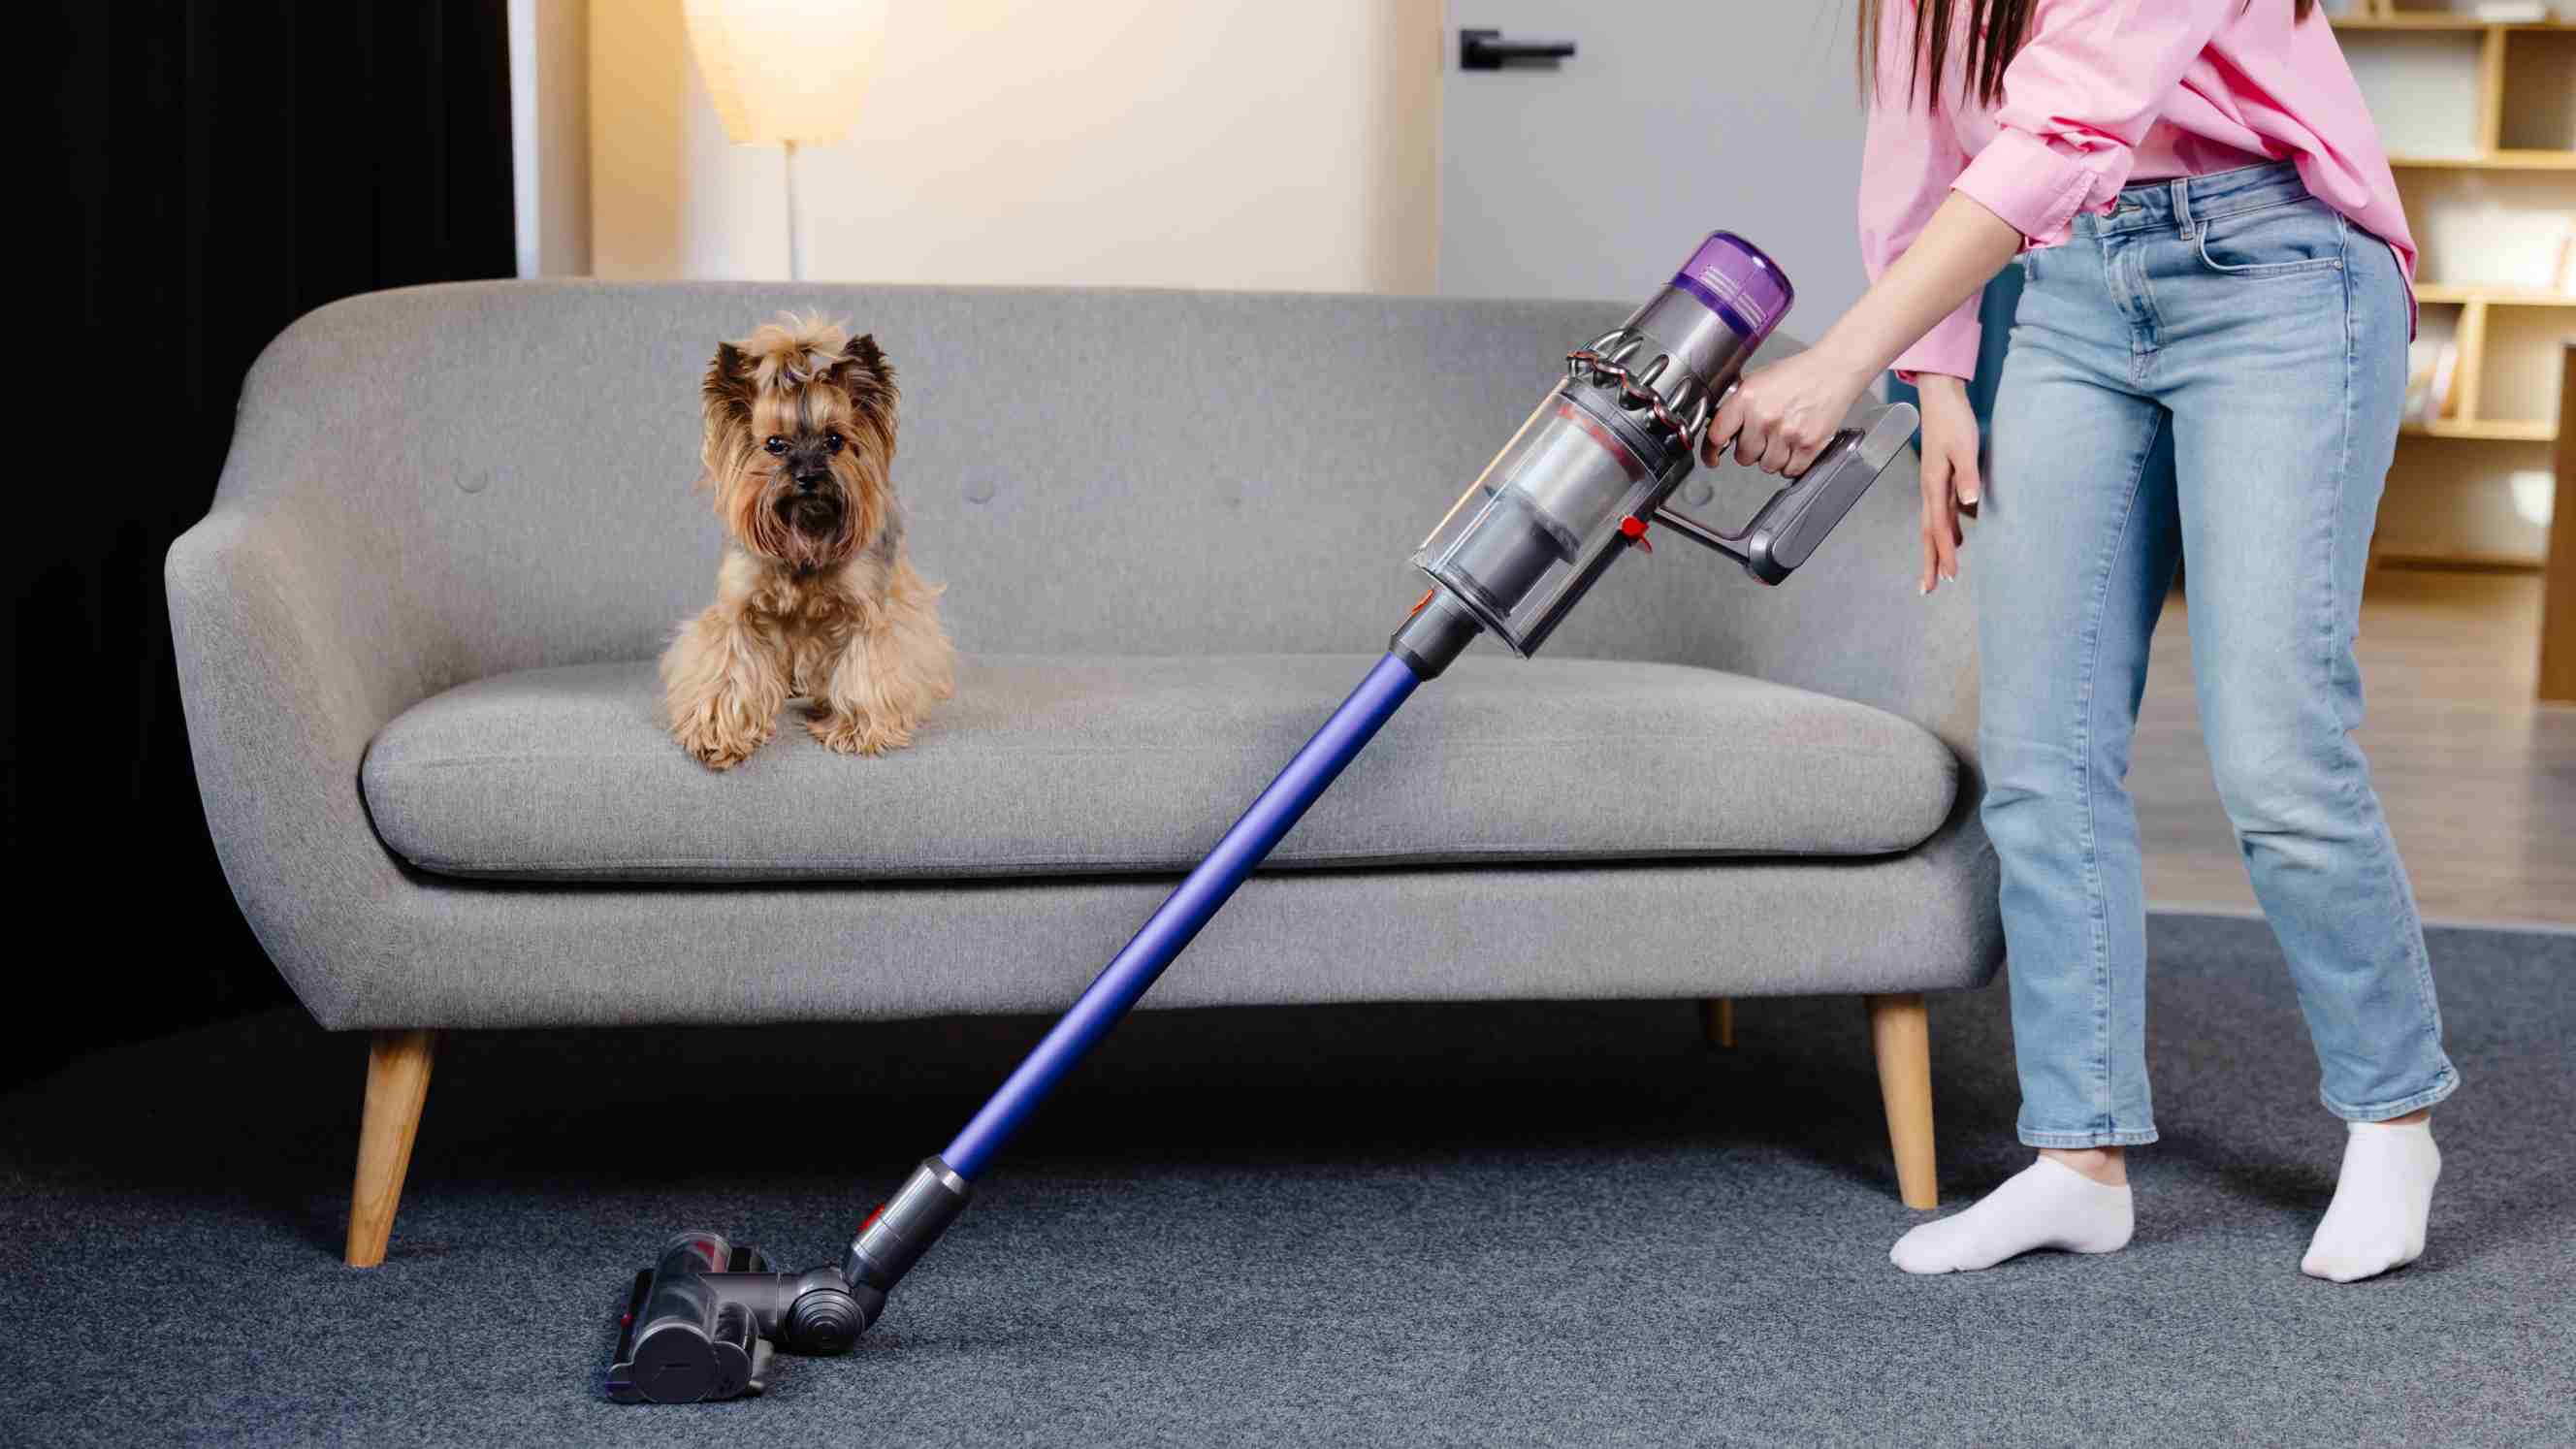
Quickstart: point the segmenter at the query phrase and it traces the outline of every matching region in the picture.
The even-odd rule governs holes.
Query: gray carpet
[[[2132,1250],[2106,1259],[2037,1256],[1979,1276],[1907,1279],[1883,1255],[1915,1220],[1894,1196],[1858,1005],[1847,1000],[1746,1002],[1734,1052],[1704,1051],[1686,1004],[1516,1005],[1148,1014],[1130,1025],[1030,1133],[852,1357],[789,1362],[768,1399],[697,1408],[613,1408],[599,1393],[616,1315],[639,1257],[675,1228],[704,1225],[752,1234],[794,1265],[834,1258],[853,1219],[917,1157],[938,1147],[1039,1025],[1023,1018],[860,1029],[465,1035],[443,1048],[389,1264],[364,1274],[337,1264],[362,1059],[358,1045],[279,1012],[103,1055],[0,1101],[0,1311],[19,1347],[0,1383],[0,1439],[10,1443],[1333,1444],[2033,1443],[2536,1444],[2576,1442],[2575,937],[2440,930],[2433,945],[2462,1092],[2437,1123],[2447,1160],[2427,1258],[2386,1280],[2345,1288],[2304,1279],[2294,1265],[2329,1194],[2342,1129],[2314,1104],[2315,1072],[2276,950],[2259,922],[2159,918],[2152,1045],[2165,1143],[2136,1155],[2141,1227]],[[2008,1030],[1999,989],[1934,1005],[1943,1194],[1954,1207],[2017,1167]],[[715,1144],[703,1157],[632,1150],[635,1141]]]

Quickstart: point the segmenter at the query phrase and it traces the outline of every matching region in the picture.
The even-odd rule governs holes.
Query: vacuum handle
[[[1655,519],[1691,539],[1739,561],[1752,576],[1766,584],[1778,584],[1806,560],[1901,451],[1918,426],[1919,415],[1912,404],[1898,403],[1877,410],[1859,427],[1841,429],[1802,473],[1775,493],[1742,529],[1728,533],[1665,505],[1657,507]]]

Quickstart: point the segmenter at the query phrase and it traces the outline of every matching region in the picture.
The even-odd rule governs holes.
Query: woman
[[[2190,627],[2203,733],[2257,893],[2288,958],[2323,1074],[2323,1104],[2349,1124],[2337,1190],[2300,1266],[2335,1282],[2371,1277],[2420,1256],[2438,1161],[2427,1110],[2454,1091],[2415,905],[2351,731],[2362,712],[2353,648],[2368,538],[2399,421],[2412,316],[2413,248],[2386,159],[2331,31],[2303,0],[1863,0],[1863,74],[1874,83],[1860,206],[1871,289],[1810,351],[1753,372],[1709,427],[1705,452],[1796,475],[1869,382],[1892,365],[1923,393],[1922,591],[1959,577],[1959,506],[1976,504],[1985,823],[1997,852],[2022,1103],[2018,1134],[2039,1159],[1968,1210],[1909,1231],[1890,1255],[1907,1272],[1978,1270],[2035,1247],[2109,1253],[2133,1232],[2124,1151],[2156,1140],[2144,1060],[2144,909],[2137,821],[2123,782],[2153,626],[2181,558],[2189,559]],[[1963,390],[1977,355],[1980,283],[2017,255],[2027,277],[1994,412],[1989,487],[1979,484],[1977,426]],[[2165,428],[2175,444],[2173,478],[2146,477],[2145,455]]]

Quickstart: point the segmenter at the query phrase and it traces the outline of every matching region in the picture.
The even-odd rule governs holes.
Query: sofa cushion
[[[542,880],[777,881],[1175,872],[1191,867],[1371,665],[1354,655],[1178,658],[966,658],[955,697],[930,719],[911,748],[876,759],[831,754],[808,736],[792,703],[773,742],[727,773],[704,770],[663,733],[655,668],[649,661],[528,670],[470,683],[418,704],[383,729],[362,762],[364,797],[383,840],[420,868],[447,875]],[[1283,843],[1272,864],[1305,867],[1762,855],[1861,856],[1902,852],[1935,831],[1953,806],[1957,763],[1940,741],[1910,722],[1863,705],[1726,673],[1666,664],[1469,657],[1417,694]]]

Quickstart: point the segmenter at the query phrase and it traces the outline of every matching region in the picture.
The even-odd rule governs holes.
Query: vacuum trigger
[[[1637,551],[1649,555],[1653,552],[1652,543],[1646,538],[1647,524],[1643,518],[1631,515],[1621,520],[1618,531]]]

